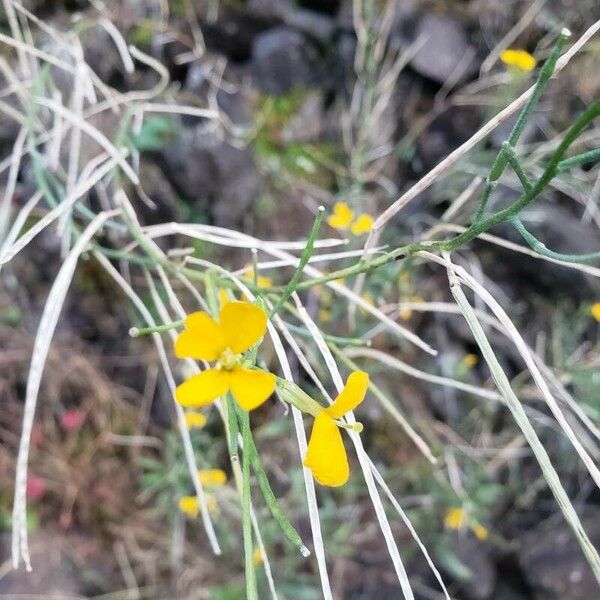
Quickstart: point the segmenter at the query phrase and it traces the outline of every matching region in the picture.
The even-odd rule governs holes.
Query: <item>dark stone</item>
[[[207,48],[212,51],[224,55],[230,60],[236,63],[244,62],[251,58],[253,42],[257,37],[278,22],[271,17],[263,17],[246,12],[229,9],[225,12],[224,16],[214,23],[202,22],[200,23]]]
[[[589,600],[599,597],[598,584],[587,562],[575,537],[568,525],[557,515],[556,519],[548,520],[534,530],[523,536],[519,558],[523,573],[529,585],[533,588],[535,600]],[[600,507],[589,508],[582,519],[582,524],[595,548],[600,546]]]
[[[218,225],[227,226],[238,226],[242,217],[259,195],[263,183],[250,150],[237,148],[202,127],[184,129],[176,139],[163,150],[161,165],[166,176],[180,194],[187,200],[192,201],[197,209],[206,213],[208,217]]]
[[[248,9],[252,14],[267,18],[276,19],[282,23],[290,27],[298,30],[313,38],[322,42],[327,40],[332,34],[335,28],[335,23],[332,17],[312,10],[307,10],[293,5],[286,0],[250,0],[248,4]]]
[[[461,82],[466,80],[477,72],[479,67],[479,62],[476,57],[476,49],[470,43],[465,29],[460,22],[449,15],[439,15],[427,14],[420,19],[415,32],[414,39],[424,38],[425,42],[417,53],[410,61],[411,67],[420,74],[438,83],[443,83],[451,77],[455,76],[457,70],[463,61],[471,57],[462,70],[462,75],[457,81]]]
[[[491,597],[496,584],[497,576],[495,567],[487,551],[488,546],[480,542],[475,538],[470,535],[465,535],[461,532],[455,534],[456,541],[453,547],[453,551],[457,558],[470,570],[473,575],[470,580],[464,583],[462,587],[463,597],[469,600],[485,600]]]
[[[295,88],[315,85],[319,81],[318,53],[309,41],[300,32],[281,25],[258,36],[253,43],[252,55],[253,61],[253,72],[256,84],[265,93],[276,95],[283,95],[291,91]]]

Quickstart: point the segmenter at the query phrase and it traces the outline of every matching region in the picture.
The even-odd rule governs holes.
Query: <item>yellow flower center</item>
[[[242,354],[237,354],[233,352],[230,348],[226,348],[220,355],[216,367],[217,369],[231,370],[238,364]]]

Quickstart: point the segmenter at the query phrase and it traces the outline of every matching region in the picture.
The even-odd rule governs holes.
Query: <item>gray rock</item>
[[[495,567],[487,551],[487,546],[470,535],[464,535],[461,533],[456,533],[456,542],[453,547],[453,551],[457,558],[473,573],[473,577],[462,585],[462,591],[465,599],[474,600],[487,600],[491,597],[495,587],[497,578]]]
[[[264,92],[275,95],[283,95],[298,87],[303,87],[316,84],[319,78],[318,57],[316,50],[302,34],[290,28],[283,26],[274,28],[258,36],[254,41],[252,51],[252,68],[256,84]]]
[[[589,600],[599,597],[597,582],[572,532],[563,520],[558,518],[547,521],[523,537],[519,560],[524,576],[534,591],[534,600]],[[582,519],[582,524],[595,547],[600,546],[600,508],[590,509]]]
[[[439,15],[427,14],[420,19],[415,32],[415,39],[422,37],[426,40],[416,55],[411,59],[410,64],[413,69],[422,75],[439,83],[443,83],[451,77],[455,76],[458,70],[463,71],[459,81],[464,81],[477,72],[480,63],[476,58],[476,49],[469,43],[466,31],[460,23],[449,15]]]
[[[216,224],[226,226],[236,226],[244,214],[259,195],[262,187],[262,181],[250,150],[237,148],[202,127],[183,129],[178,137],[163,150],[161,166],[166,176],[181,195],[186,199],[194,203],[198,209],[205,212]]]
[[[330,16],[301,8],[295,6],[286,0],[250,0],[248,3],[248,10],[258,16],[279,20],[289,27],[296,29],[320,41],[325,41],[331,36],[335,28],[335,22]]]

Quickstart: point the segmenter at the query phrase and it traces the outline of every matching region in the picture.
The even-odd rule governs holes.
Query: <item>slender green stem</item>
[[[243,444],[242,463],[242,474],[243,478],[242,487],[242,508],[243,530],[243,537],[245,560],[246,590],[246,596],[247,600],[258,600],[256,576],[253,559],[253,544],[252,535],[251,510],[250,468],[251,462],[251,446],[252,442],[249,417],[249,413],[245,411],[241,411],[241,424]]]
[[[324,215],[324,207],[320,206],[318,210],[316,217],[305,247],[300,258],[299,264],[290,281],[284,290],[278,301],[269,313],[269,318],[272,318],[281,308],[298,287],[299,282],[303,271],[311,256],[314,248],[314,244],[318,234]]]
[[[562,30],[558,37],[551,53],[540,72],[532,93],[524,106],[515,123],[507,140],[500,150],[493,163],[485,186],[480,205],[475,216],[474,223],[480,222],[483,217],[490,196],[509,161],[509,155],[506,150],[507,146],[512,149],[517,143],[530,117],[555,69],[557,61],[566,42],[571,34],[566,30]]]
[[[156,333],[160,333],[175,329],[183,326],[184,322],[183,320],[173,322],[164,324],[158,326],[141,328],[133,327],[129,330],[129,335],[132,337],[137,337],[150,334]]]
[[[229,432],[228,447],[231,460],[239,460],[238,453],[238,440],[239,428],[238,419],[236,413],[236,407],[233,399],[231,393],[228,392],[226,396],[227,419],[228,419]]]
[[[540,241],[532,234],[528,231],[522,222],[518,217],[514,217],[511,221],[514,226],[523,238],[531,248],[540,254],[548,257],[566,262],[577,263],[583,263],[594,262],[600,259],[600,251],[591,253],[581,254],[566,254],[554,252],[546,247],[544,243]]]
[[[252,436],[250,433],[248,446],[244,445],[244,449],[248,448],[251,462],[258,483],[266,503],[273,517],[280,527],[283,533],[288,540],[298,548],[303,556],[308,556],[310,552],[303,542],[300,536],[283,511],[277,499],[274,494],[263,466]]]
[[[527,176],[522,168],[517,156],[514,150],[507,142],[503,144],[509,165],[510,165],[519,179],[526,193],[527,192],[531,192],[533,185]]]
[[[563,160],[558,164],[557,169],[559,173],[566,171],[576,166],[600,160],[600,147],[580,154],[578,154]]]
[[[519,199],[510,206],[481,221],[473,223],[467,230],[457,236],[439,244],[438,249],[449,251],[456,249],[461,245],[472,240],[480,234],[500,223],[513,218],[525,207],[536,199],[557,173],[557,167],[569,147],[577,138],[586,126],[600,115],[600,99],[594,102],[581,114],[567,133],[558,147],[553,154],[544,172],[529,191],[524,193]]]

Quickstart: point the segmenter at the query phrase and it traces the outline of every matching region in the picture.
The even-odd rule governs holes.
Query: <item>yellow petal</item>
[[[229,371],[213,369],[208,369],[194,376],[177,387],[175,391],[175,398],[179,404],[185,407],[197,407],[204,406],[210,403],[227,392],[230,385],[231,375]]]
[[[600,322],[600,302],[596,303],[594,303],[591,307],[591,313],[594,318],[596,321]]]
[[[178,504],[179,510],[191,518],[197,518],[200,509],[198,500],[196,496],[185,496],[180,499]]]
[[[367,373],[362,371],[354,371],[349,376],[345,386],[332,405],[323,411],[332,418],[337,419],[341,418],[344,414],[352,410],[363,401],[366,393],[369,381],[369,377]]]
[[[231,301],[231,299],[227,290],[223,288],[218,288],[218,292],[217,293],[220,307],[224,306],[224,304],[230,301]]]
[[[322,485],[334,487],[340,486],[347,482],[349,475],[349,467],[346,453],[341,434],[334,421],[323,411],[315,419],[305,458],[303,463],[312,473],[316,481]]]
[[[216,360],[225,348],[225,344],[223,334],[219,325],[205,312],[196,312],[189,314],[185,321],[185,330],[178,337],[175,341],[175,353],[178,358],[190,358],[209,361]]]
[[[204,469],[199,471],[198,475],[201,482],[203,486],[212,487],[221,486],[225,484],[227,480],[227,475],[223,470],[219,469]]]
[[[259,370],[252,370],[238,367],[231,372],[231,391],[236,401],[244,410],[249,411],[264,403],[275,390],[276,380],[275,375]]]
[[[354,215],[352,209],[344,202],[336,202],[333,209],[333,213],[327,219],[327,223],[332,227],[336,229],[347,229],[352,221]]]
[[[478,539],[482,541],[486,540],[489,536],[489,533],[486,527],[485,527],[479,523],[476,523],[472,524],[471,528],[473,532]]]
[[[506,49],[501,53],[500,58],[502,62],[509,66],[513,66],[525,72],[533,70],[537,64],[537,60],[527,51],[519,49]]]
[[[463,508],[457,507],[451,507],[446,513],[444,519],[444,523],[447,528],[456,530],[461,529],[464,525],[466,521],[466,514]]]
[[[351,227],[351,231],[353,235],[359,236],[370,231],[373,225],[374,219],[368,214],[364,213],[359,216],[354,222]]]
[[[191,411],[185,412],[185,419],[186,425],[188,429],[201,428],[206,425],[207,419],[205,415],[199,412]]]
[[[257,306],[246,302],[228,302],[222,307],[220,315],[220,323],[226,344],[234,353],[238,354],[247,350],[265,335],[267,327],[267,317],[263,310]]]

